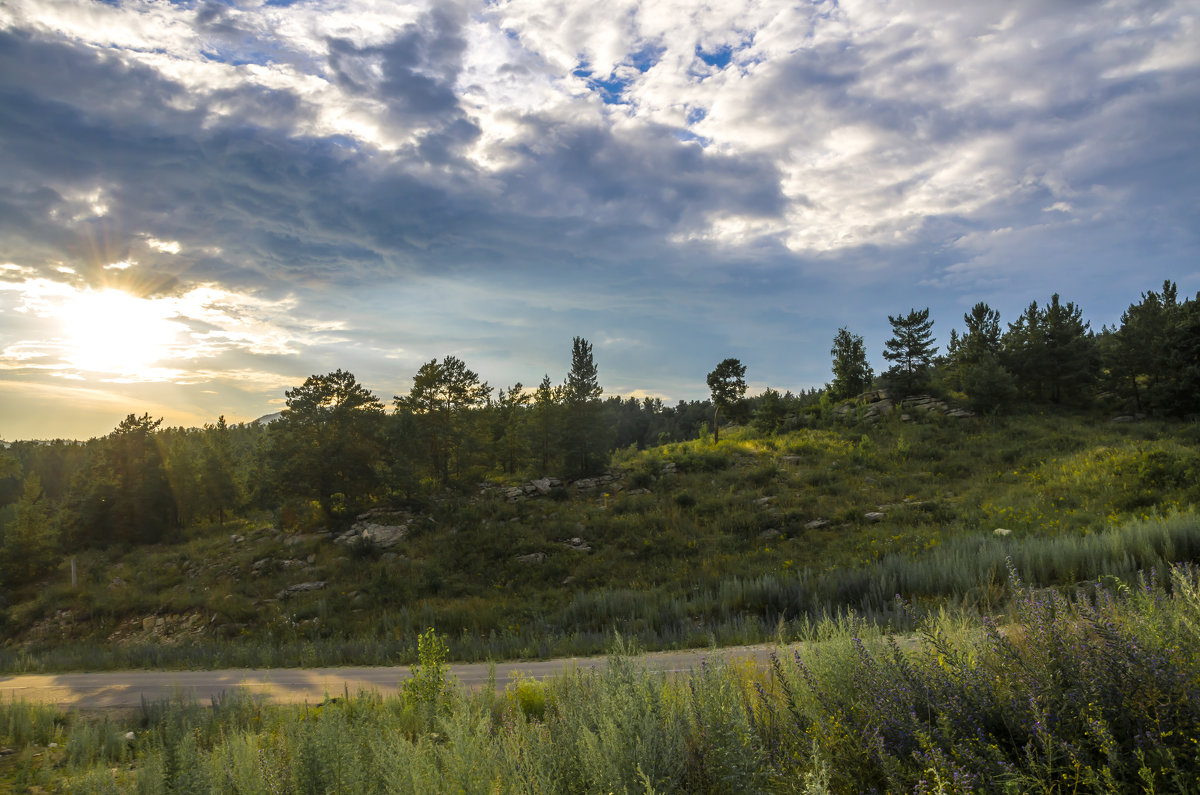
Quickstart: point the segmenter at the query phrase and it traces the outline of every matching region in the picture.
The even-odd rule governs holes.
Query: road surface
[[[62,708],[105,709],[138,707],[145,701],[161,700],[178,694],[205,703],[224,692],[241,688],[279,703],[320,703],[327,695],[335,697],[365,689],[386,694],[397,692],[400,682],[410,676],[409,667],[346,667],[306,669],[234,669],[210,671],[130,671],[25,675],[0,675],[0,700],[7,704],[13,700],[57,705]],[[753,659],[764,663],[776,646],[764,645],[730,649],[648,653],[635,659],[649,671],[676,672],[698,668],[703,657],[720,656],[729,659]],[[501,689],[519,675],[541,679],[580,668],[607,666],[607,657],[593,657],[496,664],[496,686]],[[461,685],[474,688],[488,685],[489,664],[451,664],[450,671]]]

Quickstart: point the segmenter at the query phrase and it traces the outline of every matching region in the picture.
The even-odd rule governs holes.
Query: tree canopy
[[[929,379],[929,370],[937,350],[932,332],[933,322],[930,318],[930,310],[926,308],[921,310],[912,309],[908,314],[888,317],[894,336],[885,342],[884,358],[895,363],[886,373],[887,379],[905,394],[909,394],[925,386]]]
[[[738,358],[725,358],[707,376],[707,384],[710,389],[714,412],[713,426],[714,442],[719,441],[719,416],[722,409],[727,412],[744,396],[747,386],[744,379],[746,368]]]
[[[853,397],[866,391],[870,388],[874,375],[873,369],[867,361],[865,345],[861,336],[853,334],[846,328],[842,326],[835,336],[831,352],[833,359],[833,382],[827,386],[827,390],[831,398],[837,400]]]

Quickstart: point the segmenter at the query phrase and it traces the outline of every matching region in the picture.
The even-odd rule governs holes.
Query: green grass
[[[1162,579],[1111,580],[1069,597],[1010,578],[1013,600],[1001,623],[964,614],[923,619],[916,644],[903,644],[858,618],[828,620],[812,625],[810,644],[780,651],[766,668],[712,654],[690,673],[650,673],[619,639],[605,668],[580,669],[546,681],[517,680],[504,691],[459,689],[445,674],[439,638],[427,632],[414,685],[392,695],[346,694],[318,705],[270,706],[237,692],[206,707],[178,700],[146,705],[134,716],[88,720],[14,703],[0,709],[0,742],[17,746],[0,773],[15,791],[109,792],[468,793],[515,792],[739,793],[748,792],[859,793],[1190,792],[1200,787],[1200,701],[1200,570],[1178,565]]]
[[[1193,425],[1150,422],[1111,426],[1078,416],[1034,416],[1003,419],[892,421],[759,437],[746,430],[724,433],[719,444],[697,440],[617,455],[626,489],[507,503],[498,497],[456,496],[430,500],[410,536],[387,555],[333,546],[327,536],[286,533],[269,514],[189,529],[179,543],[76,555],[80,584],[71,588],[65,565],[49,580],[10,595],[0,669],[15,671],[126,667],[195,667],[408,662],[416,658],[417,635],[433,625],[446,640],[455,660],[525,658],[601,652],[615,629],[649,648],[741,643],[802,634],[815,619],[848,611],[900,626],[907,620],[892,599],[898,592],[925,610],[948,604],[990,611],[1008,597],[1002,559],[1009,554],[1039,583],[1063,584],[1199,558],[1195,506],[1200,494],[1200,434]],[[293,583],[326,580],[327,588],[279,599],[276,594]],[[255,574],[254,563],[264,558],[297,562],[290,569],[274,563]],[[575,551],[562,542],[583,537],[591,551]],[[534,552],[546,556],[540,564],[517,560]]]

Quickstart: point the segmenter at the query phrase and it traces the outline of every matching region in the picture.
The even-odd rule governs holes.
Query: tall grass
[[[602,654],[615,631],[649,649],[741,644],[806,637],[813,623],[823,618],[851,614],[900,630],[912,628],[922,612],[947,606],[985,612],[999,610],[1011,597],[1005,560],[1010,558],[1033,585],[1074,587],[1106,576],[1129,580],[1139,572],[1155,571],[1162,582],[1173,562],[1200,562],[1200,514],[1187,510],[1164,518],[1137,519],[1092,535],[1004,538],[990,534],[953,538],[917,556],[893,554],[857,569],[783,571],[750,577],[730,577],[696,588],[603,588],[581,592],[498,633],[448,620],[448,613],[430,609],[390,611],[378,619],[392,629],[384,636],[299,637],[295,633],[266,631],[255,640],[210,641],[174,646],[155,644],[78,644],[37,649],[0,649],[0,668],[18,672],[113,668],[159,668],[286,667],[352,664],[396,665],[418,661],[418,637],[429,626],[439,627],[452,658],[466,661]],[[900,607],[896,595],[916,606],[916,612]]]
[[[128,723],[136,738],[122,751],[105,750],[105,737],[127,727],[55,719],[81,753],[61,758],[53,787],[74,792],[432,793],[559,792],[1025,793],[1190,792],[1200,788],[1200,699],[1200,568],[1177,565],[1163,582],[1153,573],[1127,581],[1114,579],[1070,596],[1024,584],[1012,572],[1008,585],[1015,598],[1006,623],[930,617],[920,621],[918,643],[912,649],[856,618],[814,624],[812,643],[779,652],[766,668],[713,655],[689,673],[672,676],[649,672],[620,646],[605,667],[586,668],[540,683],[518,682],[505,692],[462,690],[443,680],[435,647],[426,646],[429,688],[413,688],[388,698],[360,693],[305,707],[268,706],[238,693],[205,708],[180,700],[148,705]],[[21,736],[32,737],[41,713],[18,711]]]

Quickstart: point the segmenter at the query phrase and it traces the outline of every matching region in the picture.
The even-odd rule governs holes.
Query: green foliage
[[[1014,378],[1003,366],[996,354],[984,353],[975,361],[964,361],[958,365],[957,376],[963,390],[967,395],[970,408],[976,412],[990,414],[998,412],[1011,404],[1017,392]]]
[[[345,694],[316,706],[271,706],[235,692],[206,708],[182,699],[147,705],[131,718],[87,720],[25,705],[0,706],[0,736],[26,763],[25,782],[39,781],[30,743],[58,742],[54,781],[68,791],[437,793],[446,792],[961,792],[965,793],[1191,791],[1200,783],[1200,759],[1195,752],[1200,712],[1194,693],[1200,678],[1200,571],[1177,565],[1165,575],[1115,579],[1069,596],[1023,584],[1012,565],[1003,575],[1015,597],[1004,623],[942,615],[922,620],[914,637],[887,636],[854,617],[813,622],[802,645],[778,649],[766,666],[713,654],[689,672],[651,673],[620,638],[605,664],[577,668],[545,682],[519,677],[499,699],[493,690],[449,689],[440,712],[423,717],[413,713],[411,695]]]
[[[1072,302],[1062,303],[1056,292],[1046,307],[1039,307],[1036,301],[1032,302],[1003,337],[1003,364],[1014,375],[1018,387],[1028,400],[1077,405],[1086,404],[1090,398],[1089,387],[1097,380],[1099,359],[1095,341],[1089,330],[1089,325],[1082,317],[1082,310]]]
[[[34,472],[25,479],[22,496],[16,506],[14,520],[0,538],[0,584],[11,586],[26,583],[41,577],[58,565],[59,539],[59,530],[48,501],[43,492],[39,476]]]
[[[172,488],[155,433],[163,420],[153,420],[147,413],[139,417],[130,413],[113,432],[93,446],[87,468],[77,471],[73,480],[68,508],[69,537],[73,543],[103,546],[113,543],[150,543],[162,540],[177,523],[177,508]]]
[[[1127,401],[1131,410],[1180,415],[1195,413],[1200,405],[1196,399],[1200,345],[1195,340],[1195,332],[1200,326],[1200,300],[1178,301],[1176,284],[1168,280],[1164,282],[1161,292],[1143,293],[1139,302],[1131,305],[1122,316],[1120,328],[1110,331],[1106,329],[1100,340],[1108,385]]]
[[[394,403],[397,412],[409,414],[417,418],[417,429],[426,441],[427,463],[434,477],[443,485],[464,476],[470,465],[471,456],[477,444],[477,417],[470,412],[488,402],[492,387],[479,380],[478,374],[467,368],[463,361],[453,356],[446,356],[440,363],[436,358],[422,365],[413,378],[413,385],[408,396],[395,396]]]
[[[854,397],[870,389],[874,375],[873,370],[867,361],[865,345],[861,336],[853,334],[846,328],[842,326],[835,336],[831,353],[833,360],[833,381],[827,386],[827,392],[832,400],[841,400]]]
[[[418,708],[430,714],[435,714],[445,708],[450,685],[448,680],[447,649],[445,641],[430,627],[427,631],[418,636],[418,663],[412,667],[410,677],[402,682],[402,690],[406,697]]]
[[[598,369],[593,359],[592,345],[583,337],[574,337],[572,347],[572,363],[567,378],[560,391],[562,410],[561,438],[566,472],[585,476],[599,471],[604,465],[608,448],[607,431],[603,423],[603,406],[599,399],[603,391],[598,381]]]
[[[713,432],[714,443],[719,442],[719,416],[722,409],[727,412],[741,400],[745,393],[747,385],[744,379],[746,368],[738,359],[728,358],[721,361],[714,370],[709,373],[706,380],[711,392],[714,409]]]
[[[769,388],[759,398],[758,405],[754,412],[752,424],[756,431],[764,435],[773,435],[783,428],[787,410],[786,403],[778,391]]]
[[[382,404],[348,372],[339,369],[331,374],[310,376],[300,387],[286,391],[287,411],[270,428],[270,458],[278,489],[282,494],[317,501],[328,519],[334,515],[334,494],[343,494],[355,505],[363,501],[379,486],[374,464],[381,452],[378,420],[384,412]]]
[[[894,336],[885,342],[884,358],[895,363],[885,374],[889,381],[903,395],[912,394],[925,386],[929,379],[929,370],[937,350],[932,332],[933,321],[929,319],[929,308],[921,310],[911,310],[907,315],[889,316]]]
[[[509,704],[519,710],[525,718],[539,721],[544,720],[548,705],[548,688],[545,683],[540,680],[518,674],[509,684],[506,689],[506,695]]]

